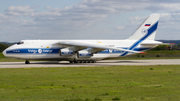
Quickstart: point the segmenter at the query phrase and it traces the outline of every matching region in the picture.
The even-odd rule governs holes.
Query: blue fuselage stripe
[[[62,48],[56,49],[41,49],[33,48],[29,48],[27,49],[18,49],[10,50],[6,51],[6,54],[58,54],[60,49]],[[107,49],[98,53],[101,53],[99,54],[106,53],[108,54],[109,53],[123,53],[124,51],[111,50]],[[134,51],[140,51],[147,50],[150,48],[134,48]],[[129,49],[127,48],[122,48],[125,49]]]
[[[31,53],[36,54],[41,54],[54,53],[59,53],[59,50],[61,49],[49,49],[43,48],[45,49],[39,48],[41,49],[35,48],[30,48],[26,49],[18,49],[10,50],[6,51],[6,54],[10,54],[8,53],[13,54],[22,54],[20,53],[33,54]]]

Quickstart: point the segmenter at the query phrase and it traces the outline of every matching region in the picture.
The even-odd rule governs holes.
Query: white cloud
[[[154,12],[158,12],[163,11],[170,13],[161,13],[160,25],[161,25],[160,29],[161,33],[167,33],[166,29],[172,28],[172,30],[178,30],[179,26],[178,22],[180,21],[179,13],[180,9],[180,3],[175,0],[170,2],[166,1],[156,0],[117,0],[83,0],[83,1],[74,5],[69,7],[59,8],[54,8],[50,6],[45,7],[44,11],[37,11],[36,9],[29,6],[11,6],[7,8],[4,12],[4,14],[0,14],[0,31],[1,29],[0,35],[5,34],[10,36],[12,34],[19,36],[17,40],[24,38],[39,38],[37,39],[50,38],[54,39],[59,38],[86,38],[87,36],[93,38],[101,38],[100,34],[106,34],[108,39],[108,33],[112,31],[107,29],[105,30],[99,27],[99,23],[103,23],[108,24],[102,21],[112,14],[117,14],[132,13],[140,11]],[[112,27],[118,29],[118,32],[121,28],[127,32],[130,27],[138,27],[136,26],[142,23],[142,21],[148,16],[142,16],[133,16],[125,19],[129,21],[129,24],[123,25],[116,25]],[[116,36],[115,34],[120,34],[117,32],[111,32]],[[6,38],[3,36],[0,38]]]
[[[118,30],[123,29],[124,29],[124,26],[118,26],[117,28]]]
[[[33,14],[32,13],[35,11],[29,7],[31,6],[10,6],[5,12],[6,15],[17,16],[24,15],[28,16]]]
[[[53,7],[49,6],[46,6],[45,9],[51,9]]]

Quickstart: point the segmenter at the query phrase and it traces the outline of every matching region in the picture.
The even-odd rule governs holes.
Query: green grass
[[[55,101],[93,101],[91,100],[98,101],[112,101],[112,99],[116,100],[125,101],[180,101],[180,65],[174,65],[168,66],[160,65],[158,66],[112,66],[90,67],[68,67],[60,68],[62,67],[56,68],[31,68],[9,69],[0,69],[0,100],[3,101]]]

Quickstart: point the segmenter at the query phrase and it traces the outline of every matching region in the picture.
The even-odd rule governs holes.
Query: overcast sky
[[[0,11],[0,42],[4,41],[13,42],[26,39],[117,39],[125,39],[129,37],[138,27],[150,14],[157,13],[161,14],[158,28],[156,38],[156,40],[164,39],[169,40],[180,40],[180,0],[1,0]]]

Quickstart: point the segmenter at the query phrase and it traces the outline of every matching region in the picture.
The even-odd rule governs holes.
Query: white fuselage
[[[60,55],[59,51],[67,46],[57,44],[58,42],[63,41],[70,41],[68,40],[22,40],[21,43],[13,45],[6,49],[3,53],[6,57],[10,57],[27,60],[65,60],[70,61],[76,59],[76,60],[81,59],[79,60],[88,59],[93,59],[100,60],[108,58],[112,58],[121,57],[122,54],[126,52],[124,51],[120,51],[108,49],[106,49],[97,53],[95,53],[91,56],[83,56],[78,58],[77,55],[78,54],[73,54],[61,56]],[[86,43],[97,44],[110,47],[114,47],[119,48],[128,49],[138,40],[73,40],[73,41]],[[156,46],[158,45],[155,45],[143,46],[139,44],[139,45],[132,49],[135,51],[142,51],[147,50]],[[146,42],[150,43],[156,42],[157,44],[157,41],[150,40],[148,41],[143,41]],[[129,55],[134,53],[130,52],[127,53],[123,56]],[[83,53],[83,50],[80,50],[80,52],[82,51]],[[85,48],[84,50],[86,50]]]

